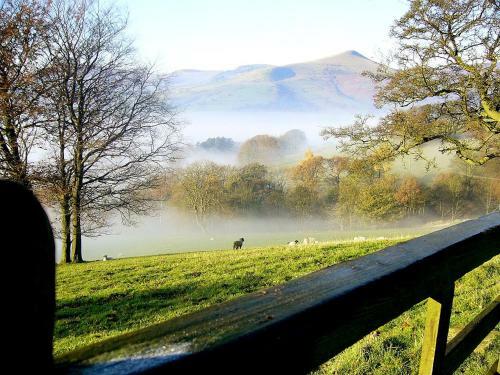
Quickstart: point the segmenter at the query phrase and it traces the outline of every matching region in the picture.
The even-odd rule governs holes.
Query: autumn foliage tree
[[[401,207],[395,197],[397,182],[396,177],[392,175],[388,175],[381,178],[377,178],[363,188],[360,193],[357,205],[361,214],[367,218],[379,221],[395,221],[401,217]]]
[[[291,179],[297,184],[302,185],[306,187],[310,190],[318,190],[322,182],[325,177],[325,159],[321,156],[316,156],[309,150],[305,153],[305,158],[294,167],[290,171],[291,175]]]
[[[392,107],[392,111],[375,126],[369,126],[365,118],[359,117],[352,126],[326,129],[322,134],[326,137],[344,138],[344,150],[356,152],[359,157],[376,154],[381,148],[385,151],[378,156],[384,159],[407,155],[422,157],[421,146],[433,141],[439,142],[442,153],[451,152],[471,164],[481,165],[500,156],[500,75],[497,63],[500,50],[500,2],[489,0],[409,0],[410,9],[392,26],[391,33],[398,45],[391,64],[382,65],[376,73],[370,75],[377,84],[376,105]]]
[[[46,13],[47,9],[39,2],[34,0],[8,0],[1,2],[0,9],[0,176],[16,181],[29,188],[33,185],[32,169],[29,157],[33,147],[39,143],[37,137],[40,133],[39,126],[44,120],[44,108],[42,102],[43,95],[48,88],[43,85],[42,77],[47,71],[48,62],[43,53],[43,41],[48,29]]]
[[[424,189],[422,186],[414,176],[408,176],[403,178],[398,187],[396,191],[394,196],[396,201],[403,209],[407,215],[414,215],[419,213],[425,206],[425,194]]]
[[[282,205],[284,198],[284,189],[280,181],[270,174],[268,169],[265,165],[257,163],[251,163],[239,168],[232,169],[228,177],[226,182],[227,202],[233,212],[237,214],[245,213],[258,214],[273,214],[277,213]]]
[[[281,153],[281,146],[279,140],[275,137],[268,135],[258,135],[249,139],[242,144],[239,151],[238,159],[241,164],[258,163],[268,163],[278,159]]]

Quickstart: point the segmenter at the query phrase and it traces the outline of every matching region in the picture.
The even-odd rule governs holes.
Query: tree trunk
[[[71,263],[71,224],[70,201],[68,194],[64,194],[61,204],[61,231],[62,253],[62,263]]]
[[[83,160],[83,149],[81,136],[81,132],[79,132],[74,157],[74,178],[72,190],[72,198],[71,202],[72,208],[71,212],[72,216],[72,241],[71,245],[72,251],[72,261],[75,263],[83,262],[82,254],[81,227],[81,194],[83,183],[83,173],[84,169]]]
[[[196,224],[200,227],[204,234],[207,234],[207,232],[204,221],[202,214],[199,214],[197,210],[195,213],[195,216]]]
[[[63,120],[62,122],[59,118],[58,125],[59,157],[58,168],[59,189],[61,189],[61,193],[59,196],[59,200],[61,215],[61,231],[62,253],[61,263],[71,263],[71,202],[70,183],[68,175],[65,151],[66,153],[66,141],[65,137],[66,127]]]
[[[72,238],[71,243],[71,247],[72,259],[73,263],[78,263],[83,262],[82,254],[81,237],[81,216],[80,203],[81,205],[80,196],[80,188],[75,187],[73,195],[72,206],[71,234]]]

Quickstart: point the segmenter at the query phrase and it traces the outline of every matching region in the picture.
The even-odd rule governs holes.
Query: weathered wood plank
[[[498,297],[480,313],[449,342],[446,349],[445,364],[443,371],[444,374],[452,374],[460,365],[473,351],[496,325],[497,325],[500,319],[500,296],[496,296]]]
[[[281,285],[125,335],[70,353],[60,360],[59,367],[62,372],[91,374],[104,372],[108,374],[146,373],[194,373],[199,372],[238,373],[304,373],[311,370],[420,301],[439,292],[440,286],[458,278],[499,253],[500,245],[500,213],[495,213],[476,220],[463,223],[383,250],[358,259],[333,266]]]
[[[437,295],[429,298],[427,304],[427,312],[425,329],[419,371],[419,375],[428,375],[439,374],[444,362],[452,305],[454,294],[454,283],[452,281],[445,285]]]

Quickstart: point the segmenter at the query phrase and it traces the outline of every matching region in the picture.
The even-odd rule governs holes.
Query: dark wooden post
[[[54,241],[49,221],[41,205],[31,191],[16,183],[0,180],[0,242],[2,265],[1,275],[3,326],[2,336],[5,344],[2,350],[3,365],[14,373],[50,373],[53,366],[52,351],[55,299],[55,254]]]
[[[427,304],[427,313],[423,344],[419,371],[419,375],[434,375],[439,374],[444,364],[451,312],[454,293],[454,282],[451,282],[443,288],[442,292],[435,296],[429,298]]]

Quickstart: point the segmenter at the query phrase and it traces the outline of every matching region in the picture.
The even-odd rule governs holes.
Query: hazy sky
[[[265,63],[278,65],[311,60],[353,49],[375,59],[381,51],[385,51],[391,44],[388,34],[391,24],[406,11],[407,5],[405,0],[116,0],[119,6],[125,5],[129,13],[129,31],[136,41],[140,54],[150,61],[155,61],[161,71],[169,71],[180,69],[227,69],[246,64]]]

